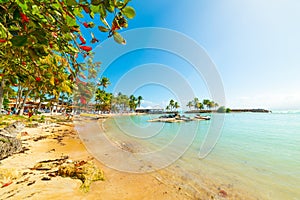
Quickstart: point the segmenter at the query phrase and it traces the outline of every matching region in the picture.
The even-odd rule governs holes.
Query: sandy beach
[[[193,185],[185,176],[176,173],[180,170],[176,164],[169,166],[168,170],[164,169],[146,173],[128,173],[119,171],[108,167],[95,158],[89,153],[78,134],[75,128],[75,122],[54,122],[50,123],[44,123],[35,128],[25,128],[16,136],[22,140],[23,152],[15,154],[0,161],[0,182],[2,186],[0,189],[0,199],[107,199],[126,199],[130,200],[141,199],[240,199],[252,199],[249,194],[243,193],[234,190],[230,185],[228,186],[217,184],[208,177],[203,174],[200,181],[202,185]],[[104,173],[104,180],[92,181],[88,191],[83,191],[81,188],[83,181],[75,178],[63,177],[57,173],[57,167],[69,163],[81,164],[86,162],[91,163],[99,170]],[[76,117],[83,124],[91,121],[91,117]],[[41,167],[41,163],[49,163],[59,163],[54,168],[45,166]],[[94,117],[92,121],[99,123],[103,122],[107,116],[99,116],[96,121]],[[189,180],[194,180],[190,176]],[[184,170],[181,174],[185,174]]]
[[[150,174],[133,174],[120,172],[106,167],[92,157],[86,150],[75,131],[73,123],[54,123],[47,125],[43,125],[36,128],[25,128],[20,135],[23,146],[26,150],[22,153],[19,153],[2,160],[0,164],[0,171],[4,172],[9,170],[9,173],[3,173],[1,182],[3,186],[0,189],[0,195],[1,199],[99,199],[192,199],[194,198],[184,191],[179,187],[165,184],[157,177]],[[47,174],[47,170],[33,170],[32,168],[40,161],[59,159],[67,155],[69,161],[83,160],[93,162],[96,166],[104,171],[105,180],[93,182],[90,187],[90,191],[86,193],[80,190],[81,180],[58,176],[50,177]]]

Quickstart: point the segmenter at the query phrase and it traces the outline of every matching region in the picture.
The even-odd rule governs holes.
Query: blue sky
[[[226,98],[226,105],[233,108],[264,108],[276,110],[281,109],[300,109],[300,22],[300,1],[294,0],[222,0],[217,1],[191,0],[182,1],[170,0],[145,0],[141,1],[133,0],[130,4],[135,8],[137,14],[135,19],[129,21],[129,29],[148,27],[161,27],[179,31],[196,41],[207,53],[214,63],[222,79]],[[125,74],[139,66],[151,63],[165,65],[179,73],[190,85],[197,97],[201,98],[210,98],[210,92],[201,75],[196,74],[188,62],[169,52],[152,49],[141,49],[121,56],[107,67],[103,74],[110,78],[112,83],[108,90],[114,92],[117,83]],[[156,84],[148,83],[137,88],[133,94],[143,96],[145,101],[143,106],[152,105],[163,105],[172,98],[179,99],[172,89]],[[173,81],[171,77],[158,72],[157,76]],[[114,45],[109,49],[102,49],[108,52],[114,52]],[[148,76],[140,70],[138,76]],[[186,101],[190,100],[191,97],[186,97]],[[141,34],[135,37],[143,37]],[[130,86],[131,82],[125,83]]]

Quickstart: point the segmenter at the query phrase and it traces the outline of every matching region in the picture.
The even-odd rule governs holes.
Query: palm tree
[[[103,101],[101,105],[101,109],[102,111],[106,111],[110,112],[111,108],[112,94],[110,93],[105,93],[104,98],[103,96]]]
[[[101,110],[101,105],[104,99],[105,92],[99,88],[96,90],[95,98],[96,104],[96,110]]]
[[[174,108],[177,109],[180,107],[178,102],[175,102],[174,104]]]
[[[208,109],[209,108],[210,100],[206,99],[205,100],[204,98],[203,103],[207,108]]]
[[[98,85],[103,87],[102,89],[104,92],[105,87],[106,89],[109,84],[110,86],[110,82],[108,78],[106,77],[101,77],[103,78],[99,79],[99,81]]]
[[[143,100],[142,96],[138,96],[137,101],[137,107],[140,107],[141,105],[141,101]]]
[[[131,95],[129,98],[129,106],[131,111],[134,111],[136,109],[137,105],[136,100],[137,100],[135,96],[134,98],[134,95]]]
[[[207,106],[209,109],[210,109],[215,107],[215,102],[214,101],[210,101]]]
[[[169,104],[166,108],[166,111],[169,111],[170,109]]]
[[[199,108],[197,106],[199,102],[199,99],[196,97],[194,98],[192,103],[193,103],[195,109],[198,110]]]
[[[199,109],[200,110],[204,108],[203,104],[200,102],[199,101],[196,105],[197,111]]]
[[[218,103],[215,103],[214,107],[215,109],[216,110],[219,105]]]
[[[189,107],[190,111],[192,106],[193,106],[193,102],[191,101],[190,100],[186,106]]]
[[[96,104],[96,109],[102,111],[109,111],[111,110],[112,98],[112,94],[110,93],[108,93],[98,88],[96,92],[95,98]]]
[[[169,103],[170,110],[172,111],[173,107],[174,109],[175,102],[172,98]]]

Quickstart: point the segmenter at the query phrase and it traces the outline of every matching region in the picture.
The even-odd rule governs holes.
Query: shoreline
[[[155,200],[160,199],[251,199],[248,194],[240,192],[216,182],[202,174],[200,179],[187,181],[187,178],[192,176],[179,167],[178,163],[173,164],[167,168],[151,172],[138,174],[118,171],[107,166],[100,162],[89,152],[84,143],[75,129],[75,120],[71,123],[53,123],[35,128],[25,128],[20,136],[23,145],[27,150],[23,153],[16,154],[0,161],[0,169],[10,169],[15,172],[18,172],[18,176],[4,179],[3,183],[11,182],[11,184],[0,189],[0,196],[6,199],[24,199],[25,197],[29,199],[60,199],[64,198],[81,199],[151,199]],[[77,179],[65,178],[58,176],[51,178],[51,180],[42,180],[45,175],[42,171],[35,171],[29,170],[38,162],[51,159],[58,159],[66,155],[70,161],[83,160],[87,160],[91,161],[100,169],[104,172],[104,181],[97,181],[92,183],[89,192],[85,193],[80,190],[81,181]],[[100,119],[81,117],[75,117],[84,123],[91,121],[95,123],[102,123],[105,119]],[[118,146],[130,152],[131,146],[124,143],[124,145]],[[85,134],[92,134],[87,132]]]
[[[151,192],[146,199],[210,199],[247,199],[252,200],[256,199],[247,191],[238,190],[230,184],[230,185],[225,184],[218,180],[213,177],[208,177],[205,173],[201,174],[192,174],[181,167],[180,163],[177,161],[167,167],[162,169],[156,170],[152,172],[147,172],[144,174],[137,174],[137,176],[151,176],[155,179],[164,184],[165,186],[173,188],[173,192],[183,195],[179,198],[173,196],[168,192],[169,196],[165,194],[162,198],[152,198]],[[125,151],[132,152],[133,154],[139,152],[140,144],[136,144],[132,141],[122,140],[124,141],[115,140],[117,141],[109,141],[114,143],[121,149]],[[100,146],[103,148],[107,148],[103,144],[91,142],[97,147]],[[110,168],[109,169],[109,173],[123,173]],[[144,163],[146,169],[150,165],[155,166],[151,163]],[[82,141],[87,141],[91,139],[83,136]],[[84,133],[92,132],[88,128]],[[121,156],[120,159],[127,159],[126,157]],[[106,154],[107,151],[103,151],[102,154]],[[101,127],[102,135],[103,133],[103,127]],[[124,172],[129,175],[132,175],[132,173],[128,173]],[[195,176],[199,179],[194,180]],[[155,185],[150,186],[155,188]],[[108,157],[110,154],[110,150],[108,154]],[[91,127],[90,125],[87,126]]]
[[[75,131],[73,122],[67,125],[52,124],[45,125],[35,128],[25,128],[22,132],[24,136],[20,135],[23,145],[27,150],[23,153],[17,153],[0,161],[0,171],[9,170],[13,174],[17,174],[9,176],[6,172],[7,177],[1,177],[1,184],[9,183],[9,185],[0,187],[0,199],[60,199],[64,198],[73,199],[162,199],[192,199],[186,194],[174,186],[164,184],[160,179],[148,174],[136,174],[120,172],[110,168],[95,160],[87,150]],[[45,175],[42,171],[29,170],[38,162],[51,159],[57,159],[67,155],[69,160],[91,160],[98,167],[104,171],[105,181],[98,181],[91,183],[90,192],[84,193],[79,189],[81,181],[77,179],[65,178],[58,176],[51,178],[51,180],[42,180]]]

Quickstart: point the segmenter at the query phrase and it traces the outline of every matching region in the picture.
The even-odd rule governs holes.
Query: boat
[[[209,116],[205,116],[197,115],[196,114],[195,119],[205,120],[209,120],[212,118]]]
[[[187,121],[185,122],[190,121],[194,120],[192,119],[191,118],[184,115],[176,117],[176,120]]]

